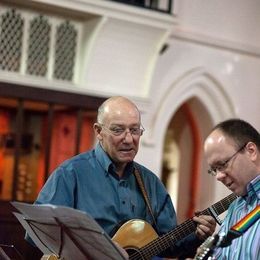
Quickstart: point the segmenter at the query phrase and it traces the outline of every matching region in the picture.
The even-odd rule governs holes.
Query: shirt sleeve
[[[70,171],[66,168],[62,167],[58,167],[50,176],[40,192],[35,202],[35,204],[51,204],[59,206],[63,206],[74,207],[75,200],[74,195],[74,191],[76,187],[75,177],[74,176],[73,171]]]

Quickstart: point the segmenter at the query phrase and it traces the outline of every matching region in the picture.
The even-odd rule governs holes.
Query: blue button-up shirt
[[[111,160],[99,144],[93,150],[78,155],[62,163],[50,176],[40,193],[35,204],[51,204],[71,207],[85,212],[92,216],[105,231],[111,236],[122,223],[130,219],[142,219],[152,224],[152,218],[147,208],[142,194],[133,173],[134,169],[134,165],[137,166],[142,176],[147,193],[155,216],[158,235],[161,235],[173,229],[176,225],[176,215],[170,197],[165,188],[157,176],[145,167],[134,162],[128,164],[124,173],[123,177],[119,179],[114,166]],[[181,251],[187,252],[188,249],[196,248],[197,244],[194,242],[193,247],[188,244],[186,248],[183,244],[173,249],[176,255]],[[194,241],[195,237],[191,236],[186,242]]]

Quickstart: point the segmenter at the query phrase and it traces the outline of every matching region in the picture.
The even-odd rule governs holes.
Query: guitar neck
[[[190,234],[196,231],[196,224],[193,220],[192,217],[181,224],[179,225],[171,231],[156,239],[152,241],[145,246],[140,249],[141,253],[144,257],[145,259],[149,259],[153,256],[157,255],[176,243]],[[214,204],[210,207],[200,212],[200,215],[213,215],[211,214],[212,208],[215,212],[215,214],[219,215],[228,209],[229,205],[235,200],[236,196],[234,193],[231,194],[220,201]],[[135,259],[133,258],[129,257],[131,258],[129,259]]]

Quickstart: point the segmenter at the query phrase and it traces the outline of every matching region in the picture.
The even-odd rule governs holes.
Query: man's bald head
[[[122,110],[126,110],[130,112],[132,111],[139,114],[139,119],[140,117],[140,113],[137,107],[133,102],[126,98],[121,96],[113,96],[102,103],[98,110],[97,121],[100,124],[104,124],[110,116],[111,116],[115,113],[118,114],[122,113]]]

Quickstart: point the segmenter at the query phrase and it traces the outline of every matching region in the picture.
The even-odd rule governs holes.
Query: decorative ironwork
[[[49,76],[49,78],[69,81],[73,81],[76,59],[76,49],[78,42],[78,34],[79,28],[71,21],[65,21],[59,18],[37,13],[30,13],[29,17],[24,11],[12,8],[7,8],[5,9],[1,9],[0,16],[0,70],[12,71],[14,72],[41,77],[45,77]],[[51,55],[54,55],[53,60]]]
[[[73,78],[74,67],[76,52],[76,48],[77,32],[73,25],[68,21],[66,21],[57,28],[55,47],[55,55],[54,74],[54,78],[58,79],[67,80],[71,81]]]
[[[21,62],[22,44],[23,30],[24,22],[20,14],[17,13],[15,9],[12,9],[1,15],[0,34],[0,70],[6,70],[10,71],[19,72]]]
[[[34,18],[30,23],[29,34],[27,60],[27,73],[33,75],[42,76],[46,76],[48,64],[49,51],[50,47],[50,35],[51,27],[48,23],[48,19],[41,15]]]
[[[169,13],[169,14],[172,13],[172,4],[173,0],[107,0],[110,1],[119,2],[123,4],[126,4],[138,7],[152,10],[160,12]]]

